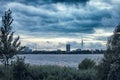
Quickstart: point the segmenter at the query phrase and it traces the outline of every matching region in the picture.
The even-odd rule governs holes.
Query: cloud
[[[84,38],[86,43],[86,48],[91,48],[92,46],[96,46],[93,48],[105,48],[105,44],[109,35],[111,35],[113,30],[120,20],[120,12],[119,7],[120,1],[116,0],[33,0],[11,0],[1,0],[2,3],[0,3],[1,7],[0,8],[0,16],[1,14],[1,17],[5,10],[9,8],[13,11],[13,15],[14,21],[12,25],[17,34],[21,35],[21,36],[23,43],[29,45],[28,42],[32,44],[38,42],[41,49],[45,48],[48,49],[61,48],[63,49],[65,45],[68,40],[73,45],[73,49],[79,47],[81,40],[81,38]],[[46,44],[42,47],[41,45],[43,45],[43,43]],[[85,4],[84,6],[81,4]]]
[[[90,1],[88,0],[48,0],[55,3],[80,3],[85,4]]]
[[[43,7],[39,7],[31,6],[19,3],[13,2],[15,3],[10,3],[6,6],[12,8],[12,11],[13,9],[15,13],[14,14],[16,22],[17,24],[19,21],[20,25],[19,24],[15,25],[22,29],[23,26],[28,26],[30,27],[26,27],[24,30],[35,32],[42,32],[46,31],[51,32],[57,32],[72,33],[70,32],[77,33],[83,32],[88,33],[92,32],[94,27],[97,27],[102,26],[101,20],[104,18],[111,18],[111,16],[107,10],[93,10],[92,12],[89,10],[84,10],[84,8],[82,7],[76,8],[78,7],[61,4],[58,4],[50,5],[52,9],[50,10]],[[56,9],[54,12],[55,7]],[[19,16],[21,17],[16,17]]]
[[[72,50],[75,49],[81,48],[81,41],[83,38],[84,44],[84,49],[103,49],[105,50],[106,48],[107,38],[113,34],[110,29],[108,31],[108,29],[106,30],[102,28],[95,28],[94,31],[94,33],[89,34],[85,33],[81,33],[71,34],[72,35],[68,34],[55,34],[53,37],[53,34],[49,34],[49,35],[47,33],[41,34],[40,35],[36,37],[34,36],[29,36],[31,35],[27,36],[21,35],[22,41],[22,42],[26,42],[22,44],[27,45],[32,45],[29,47],[33,48],[33,44],[35,47],[37,44],[37,49],[51,50],[55,50],[60,49],[65,50],[66,44],[67,43],[69,42],[71,44],[71,48]],[[49,36],[47,37],[45,38],[44,36]]]
[[[88,0],[33,0],[35,1],[31,0],[17,0],[19,1],[15,0],[4,0],[6,1],[2,0],[0,1],[3,3],[16,2],[23,3],[29,5],[37,5],[35,6],[40,5],[49,4],[47,5],[52,4],[60,3],[69,4],[76,4],[74,5],[79,4],[83,4],[84,5],[88,2],[90,1]]]

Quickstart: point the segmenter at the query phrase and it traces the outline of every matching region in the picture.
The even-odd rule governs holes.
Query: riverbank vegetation
[[[86,69],[79,69],[67,67],[54,66],[48,65],[31,65],[27,64],[24,62],[24,58],[20,58],[18,57],[16,61],[12,62],[10,66],[9,67],[10,72],[9,76],[11,76],[10,79],[11,80],[96,80],[96,76],[97,72],[96,69],[92,68]],[[0,72],[1,76],[0,75],[0,80],[4,80],[5,75],[3,75],[7,73],[4,72],[4,68],[1,64],[0,68]]]
[[[19,70],[18,70],[11,72],[9,76],[11,76],[11,79],[9,80],[96,80],[96,70],[92,69],[84,70],[80,70],[73,68],[64,67],[54,66],[29,66],[29,68],[26,68],[28,69],[24,71],[23,69],[23,72]],[[1,73],[0,78],[0,80],[4,80],[4,74],[5,74],[1,69],[4,67],[0,67],[0,75]],[[16,68],[12,68],[10,69],[14,69]]]

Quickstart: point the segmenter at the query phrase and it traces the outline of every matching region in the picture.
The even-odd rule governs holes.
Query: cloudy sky
[[[13,11],[12,16],[14,19],[14,21],[12,25],[13,26],[13,30],[16,31],[16,35],[20,35],[21,39],[22,45],[26,45],[31,47],[32,48],[36,48],[42,50],[53,50],[60,49],[65,50],[65,46],[67,42],[71,44],[71,48],[74,49],[81,48],[81,39],[83,39],[84,43],[84,49],[106,49],[106,45],[107,39],[112,33],[115,27],[119,22],[120,24],[120,9],[119,11],[120,4],[120,0],[0,0],[0,20],[5,11],[10,8]]]

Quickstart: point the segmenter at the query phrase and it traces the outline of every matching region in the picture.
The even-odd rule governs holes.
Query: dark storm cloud
[[[12,15],[14,19],[13,25],[14,29],[15,30],[19,33],[18,34],[28,35],[45,38],[55,38],[59,37],[70,38],[80,38],[81,36],[85,37],[87,33],[88,34],[93,34],[95,33],[94,28],[99,29],[97,28],[102,29],[109,30],[105,28],[113,29],[120,21],[120,18],[119,1],[115,3],[115,1],[113,0],[33,0],[0,0],[0,6],[1,4],[0,11],[0,15],[1,17],[4,13],[4,11],[10,8],[13,12],[13,15]],[[106,36],[98,36],[99,34],[96,35],[99,37],[93,36],[95,35],[87,37],[90,38],[94,37],[95,40],[102,40],[106,41]],[[73,47],[77,48],[78,43],[74,42],[73,42],[71,43],[77,45]],[[89,46],[93,45],[92,43],[87,46]],[[98,47],[102,45],[98,44]],[[62,45],[64,44],[59,44]]]
[[[0,1],[3,2],[18,2],[26,4],[34,5],[38,5],[42,4],[40,5],[44,4],[57,3],[62,3],[73,4],[77,4],[81,3],[82,4],[86,4],[86,3],[90,1],[88,0],[33,0],[35,1],[31,0],[4,0],[6,1],[2,0]]]
[[[109,11],[107,10],[98,10],[86,11],[85,13],[81,13],[81,11],[78,11],[84,7],[77,8],[75,7],[67,6],[72,8],[71,11],[67,14],[61,13],[64,11],[60,11],[57,8],[55,9],[59,11],[55,11],[54,10],[56,6],[49,5],[51,6],[51,8],[50,10],[43,7],[39,7],[31,6],[19,3],[13,3],[9,6],[13,6],[11,7],[14,12],[15,20],[21,24],[19,25],[15,25],[20,29],[22,30],[24,25],[24,29],[25,31],[40,32],[56,32],[61,33],[59,32],[68,33],[92,33],[94,27],[102,27],[101,19],[102,20],[104,18],[111,18],[111,15]],[[76,9],[76,12],[72,11],[72,10]],[[65,6],[62,4],[60,4],[60,6]],[[66,10],[65,13],[67,12]],[[46,4],[45,6],[47,6]],[[66,9],[66,5],[65,7]],[[18,16],[20,17],[17,17]]]
[[[74,12],[74,10],[71,14],[71,16],[62,16],[58,14],[57,16],[58,11],[54,11],[54,8],[56,8],[50,5],[48,6],[51,6],[51,10],[45,8],[41,8],[39,9],[44,9],[37,12],[30,10],[31,8],[28,8],[24,9],[24,7],[16,7],[17,5],[13,8],[11,9],[15,11],[14,12],[15,14],[19,14],[17,12],[21,13],[20,16],[22,16],[22,15],[27,17],[31,17],[26,19],[24,18],[20,20],[19,18],[19,20],[22,26],[22,24],[25,26],[29,26],[29,27],[31,31],[32,27],[36,29],[37,30],[39,30],[38,28],[41,28],[39,29],[42,30],[41,27],[42,26],[44,26],[48,28],[48,31],[50,27],[52,31],[52,28],[53,30],[55,26],[56,30],[60,30],[61,33],[61,31],[65,32],[63,31],[70,32],[71,32],[71,29],[69,29],[70,28],[74,29],[73,30],[73,32],[77,31],[76,32],[82,31],[83,32],[87,30],[87,28],[91,30],[89,30],[91,33],[92,27],[97,27],[102,26],[101,21],[104,18],[111,18],[111,13],[110,15],[109,11],[105,10],[94,10],[90,12],[87,13],[87,11],[85,14],[81,14],[81,11],[80,13],[78,8],[78,11]],[[39,26],[40,27],[36,28],[35,26],[37,26],[36,24],[37,20],[39,22]],[[32,17],[37,17],[36,20],[31,20],[34,18]],[[59,20],[61,24],[63,21],[64,25],[59,24]],[[19,2],[23,2],[25,0],[19,0]],[[81,21],[86,21],[89,20],[89,22],[83,22]],[[26,6],[28,5],[22,4],[22,6]],[[55,0],[59,2],[61,0]],[[77,22],[73,20],[76,19],[77,21]],[[66,29],[64,28],[69,28],[68,29],[68,31]],[[74,6],[73,10],[75,8]],[[49,5],[44,5],[47,6]],[[64,1],[66,0],[62,0]],[[80,0],[82,1],[84,0]],[[35,0],[34,2],[36,2]],[[29,5],[27,6],[29,7]],[[70,7],[69,5],[68,7]],[[82,8],[84,8],[83,6]],[[52,27],[53,25],[53,29]],[[82,28],[83,26],[83,30]],[[64,29],[66,30],[63,30]],[[79,30],[80,29],[82,30]]]
[[[90,12],[89,12],[83,15],[82,16],[77,13],[74,13],[74,15],[75,15],[77,19],[82,20],[80,19],[89,20],[95,21],[93,20],[98,21],[100,21],[104,18],[111,18],[112,17],[110,13],[110,11],[106,10],[95,10]]]
[[[63,2],[70,3],[86,3],[90,0],[48,0],[56,3],[60,2],[65,3]]]
[[[109,10],[101,10],[94,8],[92,9],[95,9],[88,12],[87,11],[86,9],[86,13],[80,14],[83,12],[78,10],[80,9],[76,7],[74,7],[73,10],[76,9],[79,11],[74,12],[74,10],[70,15],[72,16],[62,16],[57,13],[59,13],[56,9],[55,7],[57,6],[49,5],[44,3],[44,7],[39,5],[39,3],[44,2],[74,2],[72,3],[76,2],[85,3],[89,1],[90,0],[33,0],[35,1],[31,0],[17,0],[19,1],[13,0],[2,0],[2,1],[7,3],[10,4],[7,2],[14,2],[22,4],[22,6],[35,7],[35,5],[27,5],[24,3],[37,3],[35,4],[40,6],[35,8],[39,8],[43,10],[41,10],[36,12],[36,11],[29,10],[32,8],[28,8],[24,9],[24,7],[16,7],[17,5],[12,8],[12,9],[15,15],[16,14],[20,13],[20,16],[24,15],[22,16],[26,17],[31,17],[29,18],[19,19],[19,20],[17,19],[21,25],[21,28],[24,24],[24,26],[28,26],[30,27],[26,27],[31,30],[33,29],[31,28],[36,28],[32,31],[39,30],[37,31],[41,30],[43,31],[45,30],[43,29],[40,28],[44,27],[47,29],[44,29],[50,31],[51,30],[54,31],[59,31],[59,30],[63,32],[71,32],[71,29],[73,29],[73,32],[77,32],[81,31],[83,32],[87,30],[89,30],[89,32],[92,32],[93,28],[96,27],[102,27],[102,26],[104,27],[102,22],[101,21],[105,18],[110,19],[114,16],[115,17],[119,17],[115,15],[112,15],[111,11]],[[69,6],[65,6],[68,7],[73,6],[71,5]],[[115,10],[118,12],[119,12],[119,10]],[[85,7],[80,7],[80,8],[84,8]],[[35,20],[32,18],[36,18]],[[105,2],[107,1],[102,0]],[[67,14],[68,13],[64,14],[67,15]],[[75,21],[76,19],[77,21],[77,22]],[[49,30],[49,27],[51,29]],[[67,28],[68,30],[68,31],[66,30]],[[57,14],[59,15],[56,15]],[[86,22],[83,22],[84,21]],[[88,21],[90,22],[87,22]],[[65,25],[62,25],[63,24]],[[55,29],[56,27],[56,30]]]

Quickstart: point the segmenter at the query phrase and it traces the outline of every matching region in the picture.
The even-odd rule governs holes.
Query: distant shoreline
[[[52,52],[48,53],[43,53],[39,52],[41,53],[37,52],[21,52],[18,54],[57,54],[55,55],[60,54],[104,54],[106,52],[101,53],[103,52],[99,53],[72,53],[74,52],[70,53],[50,53]]]
[[[86,54],[36,54],[26,53],[24,54],[17,54],[20,55],[96,55],[94,54],[88,54],[90,53]],[[99,54],[101,53],[96,53],[96,54],[100,55],[98,54],[102,55],[105,54],[103,53]]]

